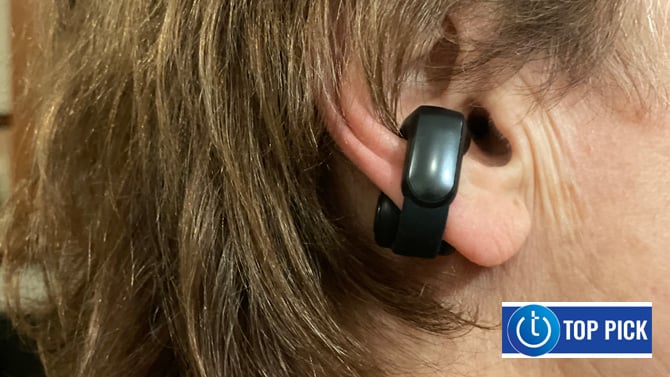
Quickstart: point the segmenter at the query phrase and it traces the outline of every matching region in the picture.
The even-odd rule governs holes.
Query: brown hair
[[[17,188],[4,213],[0,240],[8,301],[15,323],[35,340],[49,376],[306,376],[325,375],[358,376],[380,372],[376,357],[362,335],[378,309],[424,331],[453,334],[473,323],[472,308],[453,307],[431,300],[430,289],[404,275],[402,262],[371,250],[367,235],[359,235],[333,198],[330,156],[336,152],[327,135],[318,105],[324,98],[337,99],[337,85],[347,62],[360,58],[378,111],[391,128],[400,85],[408,76],[426,69],[445,77],[461,77],[463,82],[484,84],[504,66],[508,74],[530,60],[543,60],[572,85],[608,68],[609,59],[620,52],[617,38],[624,1],[536,1],[506,0],[474,2],[446,1],[215,1],[163,0],[65,1],[39,2],[39,54],[23,105],[33,114],[29,141],[32,170]],[[458,67],[435,62],[435,48],[464,44],[444,22],[455,12],[481,18],[488,29],[472,42],[471,58]],[[18,293],[23,270],[38,268],[48,292],[40,310],[26,307]]]

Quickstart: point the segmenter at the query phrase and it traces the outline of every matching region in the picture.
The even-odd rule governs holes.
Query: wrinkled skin
[[[488,110],[500,133],[509,141],[510,153],[502,159],[473,144],[464,157],[460,189],[449,216],[445,237],[460,253],[433,261],[413,261],[413,271],[444,288],[442,300],[478,309],[480,323],[499,325],[501,301],[653,301],[653,359],[611,360],[584,359],[520,360],[500,359],[501,330],[475,330],[453,340],[416,334],[401,325],[379,336],[379,353],[393,361],[392,375],[402,375],[533,376],[670,376],[670,259],[667,254],[670,242],[670,117],[662,104],[646,108],[594,93],[587,88],[575,89],[553,105],[540,104],[530,92],[543,77],[527,67],[503,84],[475,99]],[[339,164],[343,192],[365,231],[371,235],[375,200],[381,189],[399,205],[402,201],[399,182],[405,141],[389,136],[371,116],[369,99],[361,98],[354,73],[342,91],[350,96],[342,103],[347,122],[331,118],[331,131],[343,152],[342,161],[354,162]],[[398,117],[399,121],[420,104],[432,104],[468,112],[469,97],[447,91],[438,97],[430,97],[418,89],[404,92]]]

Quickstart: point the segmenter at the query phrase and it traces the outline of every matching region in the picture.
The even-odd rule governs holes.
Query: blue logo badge
[[[507,326],[507,336],[512,346],[518,352],[528,356],[539,356],[549,352],[557,345],[560,335],[560,323],[553,311],[544,306],[532,304],[534,305],[527,305],[516,310],[509,319]]]
[[[546,358],[652,358],[652,302],[502,302],[502,358]]]

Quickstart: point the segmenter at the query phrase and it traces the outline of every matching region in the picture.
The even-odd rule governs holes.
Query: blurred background
[[[0,203],[6,198],[9,185],[9,154],[10,150],[9,133],[9,116],[11,113],[11,89],[12,85],[10,63],[11,59],[10,44],[10,0],[0,0]]]
[[[20,116],[12,113],[12,92],[20,83],[25,62],[23,58],[28,35],[26,31],[31,11],[31,2],[40,0],[0,0],[0,208],[7,197],[10,183],[10,160],[11,147],[18,139],[16,131],[21,129],[22,120]],[[0,377],[37,377],[43,375],[39,361],[32,351],[33,345],[28,341],[19,337],[14,330],[10,321],[3,313],[4,304],[3,299],[2,275],[0,271]],[[15,166],[22,161],[12,161],[11,166]],[[3,257],[0,253],[0,265]],[[10,119],[13,123],[10,128]]]

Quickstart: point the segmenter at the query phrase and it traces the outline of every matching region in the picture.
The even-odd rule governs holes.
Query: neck
[[[546,376],[605,375],[614,377],[670,375],[670,364],[659,355],[670,348],[670,308],[664,305],[670,301],[670,292],[667,288],[666,247],[668,243],[665,233],[657,232],[655,238],[645,234],[654,224],[622,222],[621,228],[575,227],[580,230],[577,237],[554,235],[551,239],[545,234],[532,236],[516,256],[502,265],[489,268],[479,267],[457,254],[432,260],[408,260],[406,272],[427,279],[427,283],[437,287],[444,287],[439,298],[450,306],[457,305],[465,311],[477,312],[477,323],[492,329],[474,329],[458,336],[442,336],[428,335],[399,323],[379,308],[364,308],[377,318],[366,339],[378,357],[379,363],[392,376],[422,375],[426,377],[452,375],[495,377],[500,376]],[[601,301],[649,301],[653,303],[653,359],[550,359],[534,360],[501,358],[501,302],[547,302],[560,301],[586,302]],[[361,224],[369,224],[368,234],[372,234],[374,203],[379,192],[349,164],[335,161],[344,201]],[[358,187],[355,195],[350,191],[350,187]],[[612,218],[621,215],[608,213]]]
[[[379,347],[380,353],[391,359],[389,365],[393,365],[390,375],[409,375],[442,376],[457,374],[467,376],[497,377],[501,376],[552,376],[605,375],[614,377],[670,375],[670,365],[664,364],[662,358],[644,359],[549,359],[536,360],[501,358],[501,302],[506,301],[656,301],[653,316],[653,350],[657,353],[670,349],[670,332],[666,324],[670,323],[670,312],[657,306],[668,301],[660,287],[637,287],[631,284],[625,289],[626,282],[617,282],[616,276],[628,276],[623,273],[628,262],[622,261],[621,266],[609,265],[606,271],[597,265],[585,260],[588,256],[579,257],[567,254],[563,257],[553,258],[551,264],[534,259],[533,253],[526,252],[502,266],[491,268],[480,268],[455,255],[416,269],[442,280],[443,286],[450,287],[444,290],[444,301],[449,304],[460,303],[465,310],[476,309],[478,323],[491,329],[475,328],[463,335],[454,337],[428,335],[405,328],[401,325],[389,329],[389,336],[384,338]],[[651,298],[640,292],[657,292]]]

